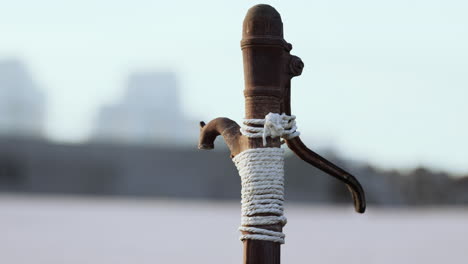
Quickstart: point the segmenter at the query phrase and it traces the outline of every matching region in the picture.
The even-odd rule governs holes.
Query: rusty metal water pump
[[[264,120],[270,113],[284,117],[291,117],[291,78],[301,75],[304,65],[300,58],[290,54],[293,46],[283,39],[283,24],[279,13],[272,7],[268,5],[256,5],[249,10],[243,22],[241,46],[243,58],[245,85],[244,93],[245,101],[245,120]],[[269,134],[265,138],[248,136],[235,121],[223,117],[214,119],[208,123],[200,122],[201,129],[199,143],[199,149],[214,149],[214,139],[219,135],[223,137],[231,153],[231,158],[235,159],[238,155],[255,149],[270,148],[268,149],[280,148],[282,143],[286,144],[299,158],[341,181],[346,184],[351,194],[356,212],[363,213],[366,207],[364,192],[359,182],[350,174],[308,148],[301,140],[299,136],[291,137],[276,137]],[[279,263],[279,249],[280,243],[273,241],[246,239],[244,243],[244,263]],[[278,223],[274,224],[267,224],[254,227],[273,232],[281,232],[283,224]],[[258,131],[264,131],[266,124],[249,121],[251,130]],[[274,213],[259,213],[250,217],[265,216],[274,216]],[[244,235],[249,235],[249,231],[242,231]],[[283,122],[288,126],[290,119]]]

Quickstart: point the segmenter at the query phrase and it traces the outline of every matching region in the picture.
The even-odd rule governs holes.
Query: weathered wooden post
[[[270,5],[256,5],[249,10],[244,20],[241,45],[243,56],[245,83],[245,118],[242,126],[227,118],[217,118],[207,124],[200,122],[201,127],[199,149],[214,149],[214,140],[219,135],[223,136],[231,152],[231,157],[238,168],[242,183],[242,223],[240,228],[244,245],[244,264],[280,264],[280,246],[284,241],[283,227],[286,222],[283,212],[283,195],[284,161],[280,138],[284,139],[290,149],[302,159],[345,183],[351,192],[354,202],[356,211],[362,213],[365,209],[364,193],[358,181],[351,175],[307,148],[300,139],[295,124],[295,117],[291,115],[290,100],[290,78],[300,75],[304,65],[300,58],[289,54],[293,46],[283,39],[283,24],[279,13]]]

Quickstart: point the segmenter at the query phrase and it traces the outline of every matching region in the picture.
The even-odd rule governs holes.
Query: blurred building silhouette
[[[178,82],[175,74],[170,72],[147,72],[143,73],[136,73],[130,76],[124,96],[119,102],[102,107],[98,115],[92,140],[99,141],[126,143],[162,143],[171,141],[171,144],[183,144],[195,140],[197,133],[197,123],[188,121],[181,111],[181,107],[179,99]]]
[[[17,60],[0,61],[0,135],[11,135],[33,137],[42,137],[44,131],[45,111],[45,95],[42,93],[26,68],[24,64]]]

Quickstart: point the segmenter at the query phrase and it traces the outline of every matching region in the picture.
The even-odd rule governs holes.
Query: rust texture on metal
[[[263,119],[269,113],[284,113],[291,115],[290,95],[291,79],[301,74],[304,64],[300,58],[289,53],[293,46],[283,39],[283,24],[280,14],[272,7],[268,5],[257,5],[249,9],[243,23],[241,46],[243,57],[245,88],[244,92],[245,102],[245,119]],[[235,156],[246,149],[281,146],[280,138],[267,138],[267,145],[264,146],[261,138],[249,138],[241,134],[239,125],[234,121],[227,118],[217,118],[207,124],[200,122],[200,132],[199,149],[214,149],[214,139],[219,135],[223,136],[231,152],[231,157]],[[298,137],[286,141],[289,148],[298,156],[305,161],[332,176],[345,183],[352,194],[356,211],[362,213],[365,209],[365,199],[363,189],[355,177],[306,147]],[[244,263],[266,264],[279,263],[280,259],[280,244],[268,241],[244,240]],[[272,230],[282,231],[282,225],[273,225],[265,227]]]

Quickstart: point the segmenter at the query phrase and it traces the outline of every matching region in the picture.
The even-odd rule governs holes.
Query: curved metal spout
[[[364,214],[366,206],[365,195],[362,187],[356,178],[349,173],[334,164],[308,148],[301,140],[298,136],[289,140],[285,140],[289,148],[298,156],[303,160],[315,167],[332,176],[345,183],[352,195],[353,200],[356,212]],[[287,115],[291,115],[291,104],[290,102],[291,98],[290,94],[291,90],[290,79],[285,82],[283,98],[283,103],[281,108]],[[299,76],[302,72],[304,65],[298,56],[291,56],[290,62],[290,77]]]
[[[299,137],[294,138],[289,140],[285,140],[289,148],[298,156],[303,160],[328,174],[332,176],[345,183],[352,195],[356,212],[363,213],[366,207],[365,196],[364,192],[362,187],[355,177],[350,174],[319,155],[311,150],[303,143]]]
[[[214,149],[214,142],[217,136],[222,135],[231,152],[231,157],[233,157],[242,151],[243,141],[242,136],[240,130],[240,126],[234,121],[228,118],[223,117],[212,120],[206,125],[202,120],[200,123],[200,135],[198,148],[207,150],[208,149]]]

